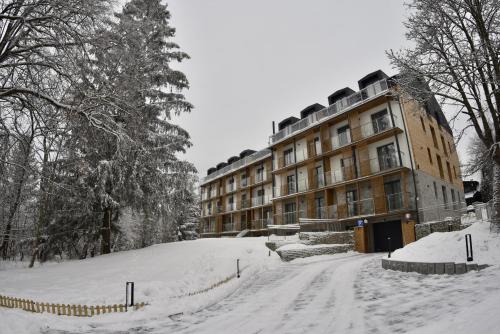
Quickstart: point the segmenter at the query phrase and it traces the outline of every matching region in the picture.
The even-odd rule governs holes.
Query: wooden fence
[[[124,304],[104,305],[90,306],[84,305],[56,304],[42,303],[31,300],[9,297],[0,295],[0,307],[15,308],[24,310],[29,312],[40,313],[46,312],[53,314],[70,316],[89,317],[102,314],[110,313],[125,312],[129,309],[137,310],[147,305],[143,302],[127,308]]]

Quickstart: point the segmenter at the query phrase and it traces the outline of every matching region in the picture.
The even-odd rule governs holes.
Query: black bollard
[[[240,274],[239,261],[241,260],[237,259],[237,278],[240,278]]]
[[[127,312],[127,306],[134,306],[134,282],[126,282],[126,294],[125,309]],[[130,303],[129,300],[129,290],[130,292]]]
[[[472,245],[471,234],[466,234],[465,236],[466,246],[467,262],[469,262],[473,261],[473,252]]]
[[[389,237],[387,238],[388,242],[388,247],[389,249],[388,258],[391,258],[391,238]]]
[[[452,224],[448,224],[448,232],[451,232],[453,227],[453,225]]]

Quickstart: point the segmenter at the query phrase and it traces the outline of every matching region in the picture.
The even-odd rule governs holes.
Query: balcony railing
[[[230,183],[226,185],[226,192],[228,193],[236,190],[236,188],[235,183]]]
[[[209,224],[204,224],[202,228],[202,233],[216,233],[216,227],[215,223],[211,223]]]
[[[339,135],[335,135],[331,138],[332,146],[333,149],[337,149],[348,145],[351,143],[351,135],[349,131],[347,132],[345,132]]]
[[[296,211],[292,212],[286,212],[282,214],[278,214],[274,216],[274,220],[275,224],[280,225],[295,224],[299,223],[299,218],[304,218],[307,216],[306,211]]]
[[[245,199],[240,202],[240,204],[239,208],[241,209],[245,209],[250,208],[250,205],[251,203],[249,199]]]
[[[270,144],[274,144],[280,141],[294,133],[320,122],[324,118],[345,112],[364,101],[368,100],[380,95],[388,90],[388,84],[386,78],[370,85],[363,89],[351,95],[346,97],[327,107],[319,111],[314,113],[303,119],[293,124],[288,126],[270,137]]]
[[[389,116],[385,115],[360,126],[360,134],[362,138],[367,138],[379,133],[383,132],[396,127],[396,124],[392,122]],[[396,116],[393,114],[394,122],[396,122]]]
[[[237,210],[237,203],[235,202],[231,202],[233,203],[228,203],[226,209],[227,212],[229,212]]]
[[[260,219],[252,221],[250,225],[250,229],[255,230],[262,230],[267,228],[267,226],[273,224],[273,222],[272,218],[269,218],[265,219]]]
[[[270,180],[271,180],[271,173],[269,172],[264,172],[262,173],[257,173],[255,174],[254,183],[255,184]]]
[[[250,164],[263,158],[271,155],[271,151],[268,148],[261,150],[243,158],[225,167],[218,170],[202,179],[201,184],[204,184],[219,177],[223,175],[241,168]]]
[[[268,195],[264,195],[266,196],[259,196],[252,198],[252,207],[264,205],[270,204],[271,203],[271,199],[272,197]]]
[[[224,232],[232,232],[236,231],[235,227],[235,223],[233,222],[229,222],[231,223],[225,223],[222,225],[223,231]]]
[[[404,161],[404,152],[400,152],[401,155],[401,163],[397,151],[392,154],[384,155],[379,157],[366,159],[359,162],[360,168],[360,175],[365,176],[384,171],[392,169],[401,167],[403,166],[402,161]]]

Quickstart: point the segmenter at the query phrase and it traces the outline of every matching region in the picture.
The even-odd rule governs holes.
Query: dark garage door
[[[389,251],[388,237],[392,238],[391,239],[391,250],[394,250],[403,247],[401,221],[392,221],[390,222],[382,222],[373,224],[374,241],[374,251],[376,252]]]

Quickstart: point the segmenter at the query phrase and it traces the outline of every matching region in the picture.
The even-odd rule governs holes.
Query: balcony
[[[286,212],[282,214],[278,214],[274,216],[274,220],[275,224],[280,225],[296,224],[299,223],[299,218],[304,218],[307,216],[305,211],[296,211],[292,212]]]
[[[250,208],[251,201],[247,199],[240,201],[240,205],[239,208],[242,209],[246,209]]]
[[[269,172],[266,172],[262,173],[256,173],[255,176],[254,180],[254,184],[257,184],[263,182],[272,180],[271,173]]]
[[[272,218],[268,218],[264,219],[260,219],[252,221],[250,225],[250,229],[253,230],[262,230],[267,228],[267,226],[272,224],[273,222]]]
[[[252,207],[260,206],[265,205],[271,204],[271,196],[267,195],[265,196],[259,196],[252,198]]]
[[[225,167],[218,170],[202,179],[201,182],[202,185],[221,176],[237,170],[245,166],[247,166],[253,163],[271,155],[271,151],[268,149],[263,149],[263,150],[256,152]]]
[[[203,224],[202,230],[201,233],[205,233],[208,234],[212,233],[216,233],[216,227],[215,223],[211,223],[207,224]]]
[[[349,145],[351,142],[351,136],[349,131],[343,133],[338,135],[334,135],[331,139],[331,143],[332,147],[333,150]]]
[[[271,145],[281,141],[295,133],[319,123],[324,119],[329,118],[332,116],[341,114],[368,100],[372,99],[388,91],[388,84],[386,79],[374,83],[357,92],[338,101],[322,110],[318,111],[299,121],[293,124],[288,126],[270,137],[270,143]]]
[[[233,203],[228,203],[226,208],[226,212],[231,212],[237,210],[237,202],[231,202]]]
[[[360,169],[360,176],[366,176],[377,173],[397,168],[404,166],[400,161],[397,152],[392,153],[394,154],[383,155],[375,158],[364,159],[359,161]],[[404,161],[404,152],[400,152],[401,156],[401,160]]]
[[[226,222],[228,223],[223,223],[222,228],[222,232],[233,232],[237,231],[235,227],[236,227],[234,222]]]
[[[229,193],[235,191],[236,189],[235,183],[233,182],[234,183],[230,183],[226,185],[226,193]]]

